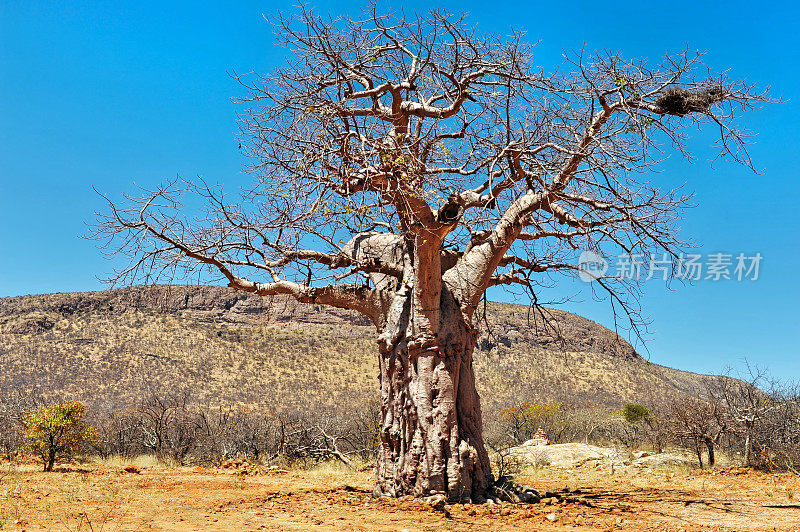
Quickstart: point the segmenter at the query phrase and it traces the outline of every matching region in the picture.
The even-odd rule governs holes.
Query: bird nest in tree
[[[684,116],[692,112],[707,112],[711,106],[725,99],[727,92],[721,87],[714,86],[695,91],[676,87],[667,90],[654,102],[661,112],[665,114],[680,116]]]

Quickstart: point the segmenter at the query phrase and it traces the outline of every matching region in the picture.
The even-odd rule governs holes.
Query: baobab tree
[[[279,40],[288,49],[285,66],[267,75],[234,75],[244,87],[240,115],[242,150],[247,154],[254,183],[230,201],[219,186],[197,181],[174,181],[109,204],[96,229],[114,253],[127,253],[132,262],[112,276],[115,283],[150,282],[185,274],[219,275],[231,288],[263,296],[286,295],[304,303],[351,309],[368,317],[377,329],[382,421],[376,473],[376,496],[445,495],[452,500],[484,500],[492,484],[472,361],[476,337],[476,312],[489,286],[523,287],[536,303],[537,288],[559,275],[577,275],[576,250],[592,250],[599,254],[664,252],[676,263],[682,244],[674,227],[688,196],[650,184],[650,172],[671,148],[688,156],[687,127],[709,122],[719,133],[718,153],[750,166],[745,148],[746,132],[735,125],[738,114],[766,97],[751,86],[704,69],[701,54],[685,50],[651,66],[646,60],[627,60],[614,53],[568,55],[562,68],[551,74],[533,65],[533,47],[520,31],[505,37],[480,33],[463,18],[439,11],[410,16],[380,13],[373,6],[360,18],[326,18],[304,9],[272,20]],[[632,324],[637,324],[637,280],[598,276],[594,284]],[[206,206],[201,215],[188,214],[201,200]]]

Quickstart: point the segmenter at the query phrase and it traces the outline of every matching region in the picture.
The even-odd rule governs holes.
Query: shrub
[[[622,416],[628,423],[635,424],[648,419],[651,415],[650,409],[643,405],[632,403],[624,406],[621,412]]]
[[[23,418],[24,434],[27,449],[42,459],[45,471],[51,471],[57,458],[69,457],[80,450],[83,444],[97,439],[97,431],[85,423],[83,419],[86,411],[85,405],[79,402],[49,404],[28,412]]]

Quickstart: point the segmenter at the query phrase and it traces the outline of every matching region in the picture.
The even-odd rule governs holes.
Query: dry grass
[[[8,466],[0,472],[0,529],[9,530],[342,530],[550,530],[574,525],[589,529],[698,530],[709,525],[761,529],[760,511],[781,526],[799,515],[796,509],[769,509],[762,503],[792,498],[798,487],[796,479],[765,475],[719,476],[677,470],[645,475],[618,467],[613,476],[604,471],[557,471],[540,464],[519,477],[537,489],[561,493],[564,504],[489,507],[453,506],[446,515],[413,501],[373,500],[371,471],[351,471],[338,462],[280,473],[252,475],[217,469],[168,467],[147,456],[127,461],[114,457],[84,465],[71,465],[54,474],[41,473],[36,465]],[[134,405],[147,387],[169,391],[177,382],[207,403],[277,410],[310,409],[347,415],[376,398],[378,390],[374,330],[340,310],[263,306],[260,301],[218,290],[177,290],[179,297],[162,308],[148,301],[132,306],[123,297],[144,295],[135,290],[105,294],[65,294],[0,300],[0,390],[40,392],[118,408]],[[490,305],[491,334],[484,332],[485,346],[475,354],[476,373],[487,419],[500,409],[528,400],[611,406],[694,393],[700,385],[700,376],[655,365],[642,360],[608,330],[572,314],[554,312],[569,342],[564,347],[528,323],[524,309],[511,305]],[[592,497],[567,494],[563,487],[579,488]],[[139,473],[123,472],[131,464]],[[555,524],[545,517],[554,513]]]
[[[590,470],[563,471],[540,468],[524,473],[519,480],[549,495],[542,504],[454,505],[441,512],[415,500],[376,500],[371,497],[372,471],[353,471],[333,461],[308,470],[274,471],[268,474],[244,475],[235,470],[169,467],[140,463],[140,473],[123,472],[124,462],[102,462],[64,467],[61,472],[46,474],[31,464],[12,468],[0,481],[0,521],[2,530],[222,530],[371,530],[379,531],[492,530],[614,530],[792,530],[799,516],[795,496],[800,484],[796,476],[723,469],[683,472],[653,472],[618,469],[614,475]]]
[[[174,465],[165,463],[163,459],[159,460],[155,455],[140,455],[133,457],[112,456],[101,458],[94,458],[92,461],[97,465],[109,468],[123,468],[127,466],[132,466],[140,469],[145,468],[151,468],[161,466],[167,466]]]

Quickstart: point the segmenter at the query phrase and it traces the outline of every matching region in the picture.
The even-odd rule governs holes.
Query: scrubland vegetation
[[[73,455],[130,460],[149,455],[166,464],[218,466],[236,458],[254,464],[308,467],[336,459],[348,466],[373,460],[380,429],[379,405],[343,405],[336,413],[310,407],[275,411],[198,401],[187,391],[159,394],[151,389],[139,402],[124,409],[106,409],[96,406],[85,414],[82,403],[45,404],[46,398],[13,393],[0,398],[0,448],[6,461],[13,461],[30,453],[42,458],[46,470],[51,470],[56,457],[69,460]],[[800,455],[800,398],[795,390],[775,389],[767,393],[744,381],[731,379],[709,381],[707,393],[702,400],[673,402],[651,407],[630,402],[617,411],[604,408],[524,401],[488,415],[485,423],[487,442],[497,455],[543,433],[551,443],[582,442],[617,448],[630,452],[643,449],[655,452],[678,447],[695,452],[698,466],[713,465],[717,454],[724,453],[731,462],[770,471],[788,471],[796,474]]]
[[[479,338],[475,361],[484,408],[485,435],[497,479],[559,494],[560,499],[528,510],[515,506],[487,510],[449,509],[448,514],[409,502],[371,502],[371,480],[379,418],[374,347],[369,326],[346,312],[301,308],[277,299],[266,301],[217,289],[172,287],[87,294],[63,294],[0,299],[0,349],[5,364],[0,379],[0,519],[6,529],[22,528],[44,499],[64,508],[63,522],[42,520],[44,528],[99,529],[102,522],[135,526],[162,521],[166,528],[179,529],[173,491],[200,500],[190,512],[191,528],[255,529],[270,521],[269,529],[414,529],[410,522],[424,522],[428,529],[527,529],[578,523],[615,527],[619,518],[641,530],[650,521],[635,521],[638,511],[621,509],[619,500],[639,509],[656,500],[709,500],[708,481],[718,482],[719,501],[745,486],[762,505],[793,505],[800,448],[800,403],[797,389],[771,382],[767,374],[754,369],[741,379],[696,375],[649,363],[610,331],[570,313],[552,311],[563,341],[529,321],[522,306],[494,304]],[[56,454],[53,474],[40,473],[46,464],[35,450],[25,421],[42,406],[79,400],[88,437]],[[538,459],[522,460],[514,450],[542,429],[551,443],[580,442],[612,449],[620,462],[564,472]],[[635,453],[679,450],[694,458],[694,465],[650,473],[623,466]],[[599,498],[585,499],[562,491],[569,483]],[[649,491],[620,493],[615,478]],[[745,480],[737,466],[751,465]]]
[[[314,463],[340,454],[345,460],[372,455],[379,424],[375,354],[369,326],[351,312],[300,306],[284,298],[261,298],[210,287],[148,287],[89,294],[60,294],[0,299],[0,350],[4,363],[0,381],[0,451],[14,457],[23,446],[24,414],[49,403],[77,400],[87,405],[87,422],[98,430],[98,438],[83,450],[100,457],[151,455],[179,464],[216,464],[240,456],[259,463],[277,460]],[[496,449],[523,443],[541,427],[553,443],[573,441],[659,450],[676,444],[692,451],[708,465],[710,453],[720,450],[754,466],[774,470],[796,470],[799,459],[800,425],[797,389],[771,382],[766,374],[755,369],[743,378],[701,376],[644,361],[629,344],[599,325],[569,313],[552,310],[550,330],[529,319],[524,307],[492,303],[474,354],[488,445]]]

